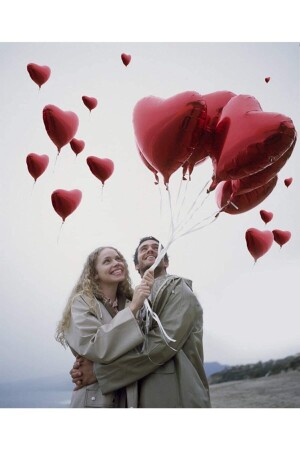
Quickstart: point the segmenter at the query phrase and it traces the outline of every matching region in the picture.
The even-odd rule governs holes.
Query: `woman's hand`
[[[130,303],[130,308],[134,315],[138,312],[138,310],[142,308],[143,305],[146,298],[150,295],[151,289],[153,285],[154,280],[154,276],[153,271],[148,271],[145,272],[145,273],[140,284],[135,288],[131,304]]]

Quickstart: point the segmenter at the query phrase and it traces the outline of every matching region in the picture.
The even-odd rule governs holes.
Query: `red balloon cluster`
[[[235,203],[238,208],[228,206],[224,211],[230,214],[237,214],[255,207],[271,193],[277,182],[277,175],[291,155],[296,142],[296,131],[291,119],[279,113],[264,112],[255,98],[248,95],[237,95],[228,91],[220,91],[205,95],[192,91],[187,91],[165,100],[154,96],[141,99],[136,105],[133,112],[133,124],[138,151],[146,167],[157,176],[158,171],[162,176],[167,187],[171,176],[179,167],[183,167],[183,177],[187,172],[192,173],[194,166],[204,162],[209,156],[212,160],[214,172],[209,192],[213,190],[220,184],[217,201],[220,207],[230,202]]]
[[[43,120],[46,131],[49,137],[57,148],[59,154],[62,147],[69,143],[72,150],[76,156],[84,150],[85,146],[85,142],[75,138],[79,123],[78,115],[71,111],[65,111],[50,103],[43,108]],[[81,201],[82,196],[82,192],[77,189],[70,191],[59,189],[52,193],[51,198],[52,204],[54,209],[64,222],[67,217],[75,211]],[[87,163],[92,173],[104,184],[107,179],[111,176],[114,170],[114,163],[109,159],[103,159],[93,156],[87,157]],[[30,153],[26,159],[27,167],[30,174],[35,180],[45,172],[49,162],[49,157],[46,155],[38,155],[34,153]],[[40,87],[49,79],[52,70],[47,66],[41,66],[31,63],[27,65],[27,70],[32,80]],[[95,97],[82,96],[82,100],[85,106],[91,111],[97,106],[98,102]],[[122,59],[125,65],[129,64],[131,56],[123,54]]]

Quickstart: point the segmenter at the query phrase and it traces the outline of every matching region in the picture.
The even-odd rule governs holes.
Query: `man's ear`
[[[135,264],[135,268],[138,272],[139,273],[140,273],[139,268],[139,264]]]
[[[164,264],[164,268],[168,268],[169,264],[169,261],[166,261],[164,258],[163,262]]]

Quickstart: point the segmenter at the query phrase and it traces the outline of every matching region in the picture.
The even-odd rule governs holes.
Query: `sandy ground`
[[[216,384],[210,386],[211,402],[213,408],[300,408],[300,371],[296,370],[285,373],[254,379],[228,382]]]

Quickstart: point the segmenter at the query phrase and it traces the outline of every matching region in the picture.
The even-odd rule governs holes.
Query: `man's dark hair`
[[[138,264],[138,250],[141,244],[145,241],[149,240],[153,240],[157,242],[158,243],[160,243],[160,241],[156,238],[152,236],[149,236],[141,238],[137,247],[134,254],[133,259],[135,265]],[[167,254],[165,254],[164,258],[165,262],[169,263],[169,259]],[[161,246],[162,248],[164,247],[162,246]]]

